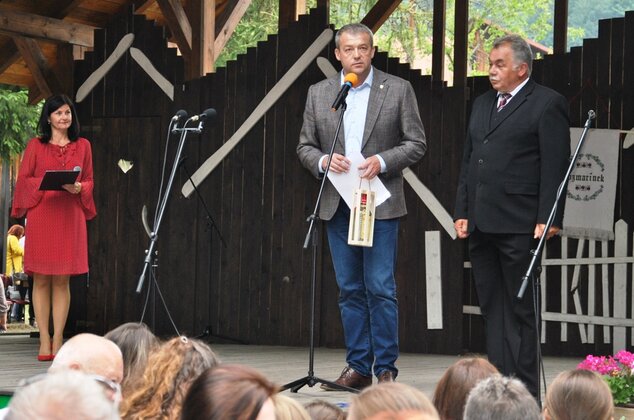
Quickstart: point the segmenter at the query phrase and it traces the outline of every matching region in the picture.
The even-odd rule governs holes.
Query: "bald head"
[[[49,369],[51,373],[66,369],[72,369],[102,376],[120,384],[123,378],[123,361],[122,354],[118,346],[109,340],[97,335],[85,333],[74,336],[61,347]]]

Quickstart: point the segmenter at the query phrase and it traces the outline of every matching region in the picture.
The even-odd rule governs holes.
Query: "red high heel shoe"
[[[43,362],[50,361],[54,360],[55,355],[52,354],[52,343],[51,346],[51,354],[46,355],[42,355],[38,354],[37,359],[39,361]]]

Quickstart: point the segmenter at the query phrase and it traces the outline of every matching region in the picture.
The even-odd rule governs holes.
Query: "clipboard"
[[[47,170],[42,180],[40,185],[39,190],[49,191],[59,191],[63,190],[62,185],[69,184],[74,184],[80,174],[80,170]]]

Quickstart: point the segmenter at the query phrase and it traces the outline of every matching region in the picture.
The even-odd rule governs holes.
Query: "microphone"
[[[178,110],[175,115],[171,118],[171,122],[181,121],[182,119],[187,118],[187,114],[188,115],[186,111],[181,109],[182,110]]]
[[[79,172],[81,171],[81,167],[79,166],[75,166],[73,169],[73,171]]]
[[[195,116],[191,118],[191,121],[199,121],[198,127],[194,130],[197,133],[201,133],[203,129],[203,126],[207,120],[211,121],[215,118],[217,114],[216,110],[212,108],[208,108],[200,114]]]
[[[331,107],[332,111],[337,111],[342,104],[344,103],[349,91],[352,87],[356,87],[358,83],[358,76],[354,73],[347,73],[344,78],[344,83],[336,98]]]
[[[217,113],[215,109],[213,108],[208,108],[200,114],[194,116],[189,119],[192,121],[200,121],[202,122],[208,119],[213,119],[216,117]]]

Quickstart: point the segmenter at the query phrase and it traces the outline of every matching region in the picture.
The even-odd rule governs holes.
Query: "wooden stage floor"
[[[237,363],[251,366],[259,370],[275,383],[283,385],[308,375],[309,353],[308,348],[273,346],[218,344],[211,345],[224,363]],[[0,340],[0,362],[2,374],[0,378],[0,391],[14,391],[20,379],[44,372],[51,362],[37,362],[36,357],[38,346],[38,339],[22,335],[1,335]],[[403,353],[398,361],[399,373],[397,380],[423,390],[430,398],[439,379],[447,367],[457,360],[457,356]],[[327,380],[333,380],[337,378],[341,370],[345,365],[345,351],[341,349],[316,348],[314,360],[314,376]],[[284,392],[303,403],[317,399],[323,399],[344,407],[349,403],[351,394],[344,392],[325,392],[317,386],[311,387],[305,386],[296,393]],[[576,358],[546,357],[544,361],[547,383],[551,382],[556,375],[563,370],[574,368],[581,360]]]

